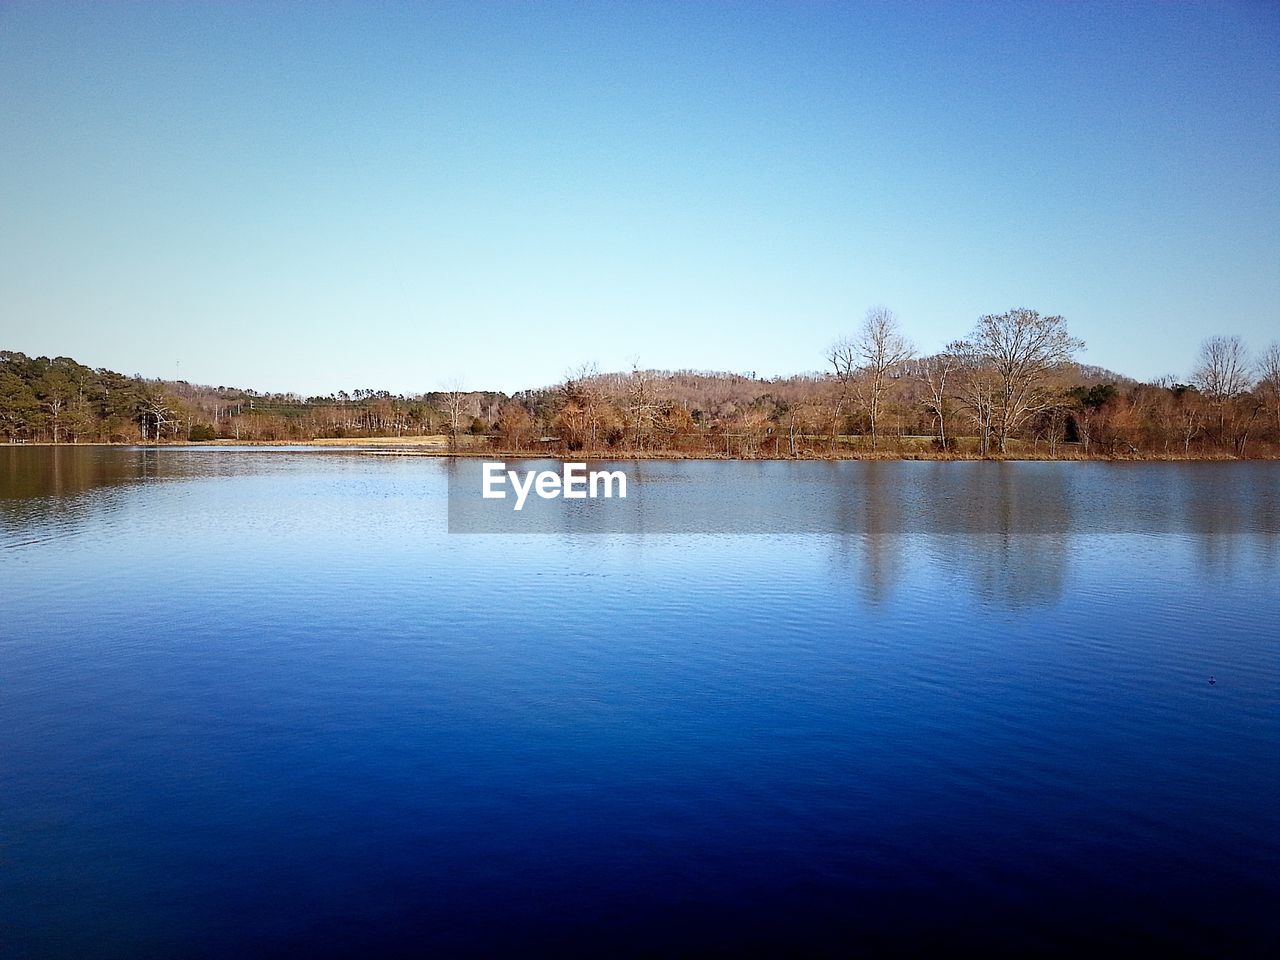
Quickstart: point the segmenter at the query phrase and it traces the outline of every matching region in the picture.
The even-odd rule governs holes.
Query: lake
[[[0,953],[13,957],[413,956],[900,953],[968,947],[1005,955],[1153,945],[1164,954],[1247,956],[1280,947],[1280,463],[638,463],[631,512],[532,513],[518,531],[488,520],[463,533],[466,463],[312,449],[0,448]]]

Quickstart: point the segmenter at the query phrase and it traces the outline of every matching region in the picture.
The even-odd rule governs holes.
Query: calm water
[[[927,464],[650,464],[672,505],[683,483],[770,490],[783,511],[801,489],[838,490],[864,507],[861,521],[843,533],[448,535],[446,461],[314,452],[0,448],[0,954],[17,957],[176,957],[369,955],[875,953],[973,945],[1005,954],[1156,942],[1165,953],[1242,956],[1280,947],[1280,468],[1275,465]],[[1134,522],[1145,503],[1158,519]]]

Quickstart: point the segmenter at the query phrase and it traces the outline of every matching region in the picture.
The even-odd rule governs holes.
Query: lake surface
[[[646,463],[648,533],[549,522],[518,534],[449,534],[449,483],[461,467],[443,460],[311,451],[0,448],[0,955],[18,957],[414,956],[890,953],[969,946],[1007,955],[1153,944],[1164,954],[1251,955],[1280,947],[1280,464]],[[792,534],[760,520],[759,495],[762,490],[782,515],[811,515],[835,497],[856,519]],[[710,488],[724,492],[715,520],[682,534],[670,515]]]

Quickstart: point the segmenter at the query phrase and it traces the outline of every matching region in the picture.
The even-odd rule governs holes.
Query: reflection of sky
[[[941,462],[618,461],[589,466],[623,470],[630,477],[627,500],[568,501],[530,496],[519,513],[513,512],[514,499],[481,499],[481,461],[460,460],[448,465],[450,531],[505,533],[657,533],[849,533],[873,536],[899,533],[1041,535],[1094,533],[1195,531],[1218,534],[1257,531],[1280,533],[1280,490],[1274,465],[1263,463],[1219,464],[1149,464]],[[531,460],[507,464],[513,470],[560,470],[553,460]]]
[[[831,928],[794,920],[819,897],[898,948],[922,911],[962,927],[995,915],[1002,945],[1061,924],[1065,901],[1113,931],[1115,917],[1198,954],[1248,939],[1275,902],[1276,621],[1280,611],[1280,569],[1274,534],[1094,533],[1050,472],[1009,467],[990,475],[1002,523],[1015,523],[1035,489],[1055,495],[1059,532],[910,532],[895,521],[913,510],[903,474],[953,484],[953,502],[980,495],[964,471],[875,471],[865,484],[884,505],[851,533],[460,536],[445,532],[447,464],[437,459],[159,451],[143,477],[59,496],[11,501],[0,560],[0,797],[0,832],[22,879],[3,887],[7,941],[36,956],[51,942],[71,953],[242,955],[286,929],[305,954],[406,930],[449,955],[511,935],[485,955],[515,955],[568,914],[606,927],[641,904],[637,944],[689,902],[738,913],[704,942],[723,946],[726,929],[747,942],[775,921],[787,942]],[[766,475],[858,476],[857,467],[771,465]],[[297,918],[281,902],[323,905]],[[869,884],[888,898],[867,905]]]
[[[12,548],[52,538],[91,544],[122,537],[115,559],[128,565],[146,565],[162,555],[176,565],[199,553],[206,564],[276,555],[283,570],[325,562],[378,562],[366,549],[377,543],[389,562],[412,563],[422,551],[457,557],[460,571],[501,579],[533,566],[561,572],[581,563],[580,576],[603,576],[617,564],[656,564],[695,585],[734,570],[745,580],[773,577],[784,583],[853,583],[865,603],[901,602],[904,590],[954,602],[961,597],[1016,607],[1061,601],[1084,564],[1098,564],[1122,578],[1136,568],[1153,577],[1170,564],[1201,567],[1198,576],[1248,579],[1276,566],[1280,539],[1273,530],[1276,467],[1267,464],[1125,466],[1066,464],[641,462],[608,464],[629,473],[628,501],[530,501],[520,516],[501,500],[482,518],[488,529],[534,531],[538,536],[446,535],[445,502],[456,512],[464,492],[479,489],[480,461],[356,456],[315,452],[33,448],[0,452],[0,533]],[[94,551],[62,559],[92,576]],[[553,461],[527,461],[510,467],[551,469]]]

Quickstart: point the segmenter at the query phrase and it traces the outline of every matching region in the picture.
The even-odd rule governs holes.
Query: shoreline
[[[749,461],[772,462],[912,461],[953,462],[1047,462],[1185,463],[1280,462],[1280,454],[1270,452],[1242,457],[1222,453],[1204,454],[1168,454],[1156,453],[1106,454],[1075,452],[1068,456],[1026,451],[986,454],[928,450],[908,451],[896,450],[827,452],[792,455],[754,455],[666,450],[632,451],[593,451],[523,450],[465,447],[453,450],[432,438],[374,438],[325,438],[290,441],[175,441],[159,443],[112,441],[61,443],[34,441],[23,443],[0,443],[0,448],[35,448],[68,449],[97,447],[155,449],[199,449],[220,448],[271,449],[305,447],[319,451],[378,456],[489,459],[505,458],[527,460],[540,459],[562,461]]]

